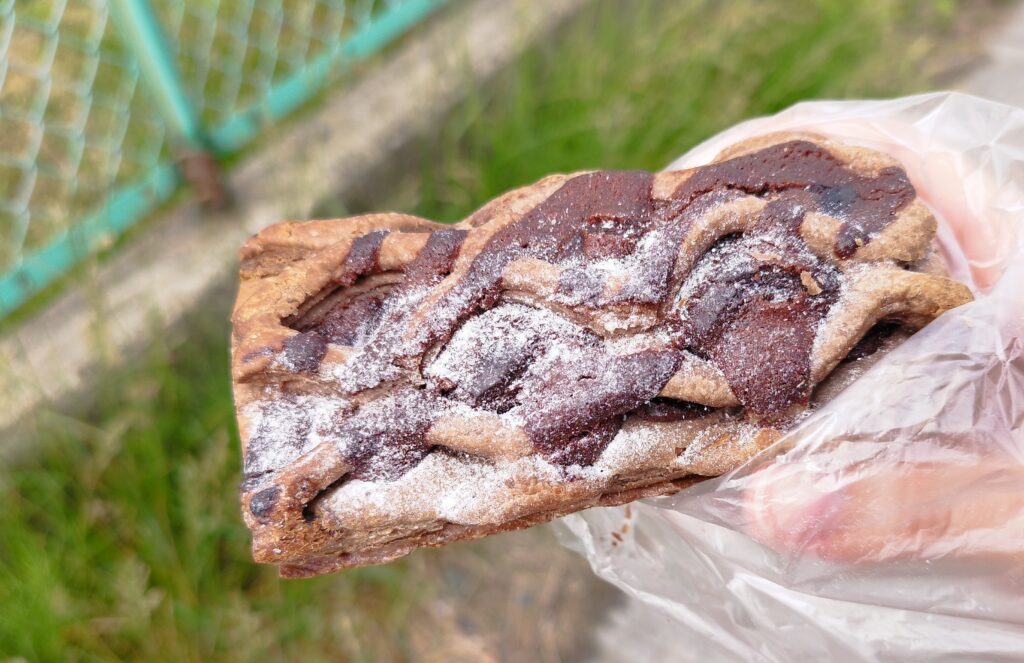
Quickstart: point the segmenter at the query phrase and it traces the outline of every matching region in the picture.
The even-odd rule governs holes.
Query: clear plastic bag
[[[725,146],[752,135],[785,130],[809,130],[888,152],[902,161],[919,193],[939,218],[939,241],[955,277],[971,286],[977,301],[947,313],[891,353],[778,444],[727,475],[703,482],[677,495],[622,507],[588,510],[562,520],[562,541],[585,554],[597,574],[677,620],[680,660],[1024,660],[1024,111],[959,93],[938,93],[886,101],[812,102],[736,126],[693,149],[669,167],[690,167],[706,163]]]

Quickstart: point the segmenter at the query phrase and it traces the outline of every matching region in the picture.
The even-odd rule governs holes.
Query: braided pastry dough
[[[972,298],[968,289],[944,276],[934,248],[935,221],[897,163],[885,155],[811,135],[770,135],[733,146],[708,167],[663,173],[601,171],[551,176],[497,198],[457,225],[444,225],[402,214],[374,214],[342,220],[280,223],[261,232],[242,247],[241,287],[233,316],[233,381],[244,456],[243,507],[257,561],[278,564],[285,576],[304,576],[392,560],[415,549],[532,525],[585,508],[669,493],[735,467],[769,445],[915,329]]]

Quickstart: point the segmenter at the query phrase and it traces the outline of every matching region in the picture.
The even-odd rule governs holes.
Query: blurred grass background
[[[239,461],[228,374],[228,296],[215,296],[185,324],[184,334],[155,334],[146,355],[99,378],[96,405],[87,412],[39,414],[33,457],[0,473],[0,658],[84,661],[406,660],[420,657],[423,630],[445,631],[438,621],[456,619],[430,611],[439,591],[438,575],[459,556],[480,554],[473,544],[417,554],[396,564],[307,581],[279,582],[274,570],[251,563],[248,534],[238,514]],[[551,172],[594,167],[656,169],[713,133],[744,118],[773,112],[803,99],[897,95],[943,85],[975,52],[977,30],[990,21],[998,4],[940,1],[850,3],[840,0],[754,2],[604,1],[585,10],[555,41],[533,49],[492,84],[471,94],[422,148],[420,170],[374,205],[444,220],[457,220],[491,197]],[[579,645],[578,633],[555,642],[542,660],[571,660]]]

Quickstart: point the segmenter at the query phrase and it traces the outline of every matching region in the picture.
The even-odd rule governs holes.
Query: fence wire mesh
[[[347,61],[371,54],[442,4],[444,0],[21,0],[0,0],[0,316],[9,312],[42,287],[103,246],[172,195],[181,180],[175,161],[181,147],[204,147],[223,157],[244,146],[269,123],[275,122],[316,94]],[[168,90],[180,97],[198,128],[198,135],[186,135],[166,101]],[[149,16],[156,27],[155,39],[131,19],[124,14]],[[171,74],[169,81],[151,80],[154,65]]]
[[[23,257],[53,241],[99,204],[116,183],[136,179],[168,155],[165,146],[165,127],[160,114],[140,88],[138,65],[120,43],[104,1],[65,3],[7,1],[1,9],[3,24],[0,35],[0,206],[0,273],[16,267]]]
[[[237,113],[267,98],[272,85],[303,69],[307,63],[335,43],[346,28],[346,2],[325,3],[312,0],[269,1],[243,0],[200,0],[187,3],[168,4],[157,10],[171,39],[177,65],[187,83],[187,93],[198,102],[201,119],[210,126],[224,123]],[[372,11],[375,2],[351,3],[362,4]],[[363,9],[364,18],[369,18],[371,12]]]

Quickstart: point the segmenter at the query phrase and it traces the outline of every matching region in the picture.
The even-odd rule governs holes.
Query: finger
[[[1009,229],[1006,223],[992,218],[985,218],[982,212],[973,208],[962,176],[957,169],[957,161],[953,154],[937,153],[924,160],[918,161],[915,167],[909,169],[919,194],[932,210],[947,223],[961,251],[970,264],[971,275],[978,286],[986,290],[996,282],[1001,274],[1012,245],[1007,236]],[[986,185],[975,181],[971,186],[975,192]]]
[[[871,474],[860,474],[853,468],[848,476],[814,475],[797,463],[771,465],[752,476],[744,498],[749,534],[764,544],[783,552],[845,562],[976,557],[1024,558],[1024,467],[989,462],[971,466],[906,464],[872,469]]]

